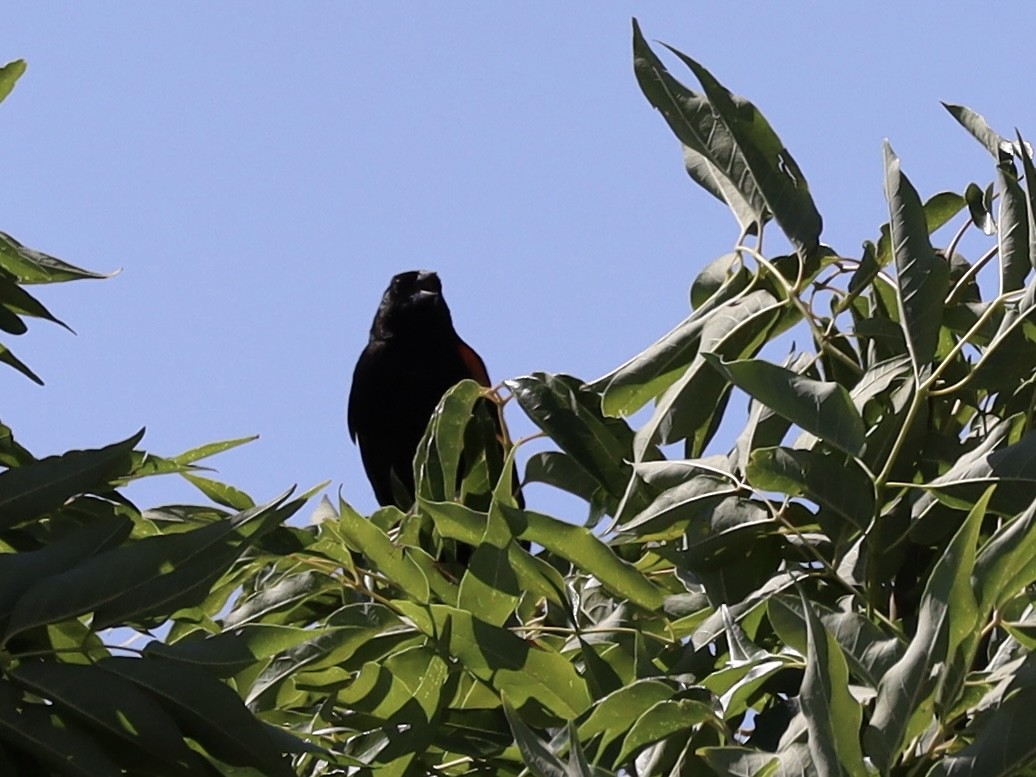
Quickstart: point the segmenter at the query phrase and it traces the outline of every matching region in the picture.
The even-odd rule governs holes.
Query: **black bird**
[[[492,386],[483,360],[455,331],[438,274],[428,271],[407,271],[394,276],[383,296],[371,327],[369,341],[356,364],[348,405],[348,425],[351,438],[358,443],[364,467],[379,504],[409,509],[415,500],[413,461],[419,442],[440,399],[455,384],[469,377],[485,387]],[[493,405],[490,413],[502,440],[502,424],[497,406]],[[520,505],[522,496],[515,493]]]

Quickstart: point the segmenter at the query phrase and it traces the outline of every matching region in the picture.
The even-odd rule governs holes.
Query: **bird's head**
[[[371,335],[378,339],[406,336],[424,337],[447,327],[452,330],[452,319],[442,294],[441,282],[435,271],[415,270],[397,274],[392,279],[383,296],[372,326]]]

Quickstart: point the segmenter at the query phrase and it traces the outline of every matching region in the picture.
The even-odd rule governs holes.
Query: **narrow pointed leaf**
[[[19,282],[25,284],[59,282],[80,279],[104,279],[112,276],[86,270],[67,263],[57,258],[24,246],[8,234],[0,232],[0,268],[14,275]]]
[[[822,222],[809,191],[808,184],[794,159],[766,120],[754,105],[745,99],[732,94],[715,79],[709,71],[689,57],[670,47],[671,51],[692,70],[701,83],[709,103],[721,119],[743,157],[753,180],[767,207],[801,256],[808,256],[818,248]]]
[[[159,705],[130,682],[90,665],[76,665],[57,662],[34,663],[26,662],[9,671],[9,675],[14,681],[41,697],[50,700],[56,708],[70,711],[86,721],[139,748],[154,757],[186,766],[192,757],[176,724]]]
[[[1029,231],[1028,202],[1014,172],[1013,167],[1007,164],[1000,164],[998,168],[998,176],[1000,199],[998,239],[998,248],[1000,267],[1000,292],[1004,293],[1018,290],[1024,287],[1025,279],[1032,267],[1029,254],[1030,236]]]
[[[751,176],[744,158],[725,125],[716,114],[705,97],[690,90],[672,77],[644,39],[638,23],[633,19],[634,72],[645,97],[661,114],[684,148],[686,168],[693,179],[714,196],[728,204],[743,231],[754,224],[760,227],[769,217],[764,200]]]
[[[1011,143],[994,131],[988,124],[983,116],[965,106],[946,103],[942,104],[950,114],[977,140],[989,151],[998,162],[1011,158],[1012,152]]]
[[[885,185],[890,215],[892,253],[895,261],[901,322],[915,370],[919,374],[931,361],[934,356],[942,319],[943,302],[949,289],[949,270],[947,262],[936,254],[930,243],[924,211],[916,191],[901,170],[899,160],[887,143],[885,149]]]
[[[808,600],[802,594],[801,601],[806,618],[807,636],[807,663],[800,694],[800,701],[809,732],[808,745],[819,774],[859,777],[867,776],[859,736],[863,710],[848,691],[849,674],[845,658],[837,641],[824,627]]]
[[[7,347],[0,343],[0,363],[4,363],[13,368],[27,377],[38,385],[44,385],[43,380],[23,362],[14,355]]]
[[[104,670],[133,683],[154,698],[176,720],[183,731],[219,759],[232,764],[254,767],[270,777],[293,777],[295,773],[276,747],[264,726],[252,716],[236,693],[219,681],[209,676],[161,659],[116,657],[102,660],[97,665]]]
[[[29,465],[0,472],[0,526],[11,526],[42,515],[61,506],[69,498],[93,489],[103,488],[114,477],[123,473],[131,462],[130,453],[143,436],[144,429],[129,438],[101,449],[71,451],[60,456],[47,457]]]

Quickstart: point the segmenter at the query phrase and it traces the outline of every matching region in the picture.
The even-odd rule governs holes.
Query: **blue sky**
[[[39,298],[79,333],[32,321],[28,335],[3,340],[46,380],[41,389],[10,370],[0,371],[0,416],[36,455],[109,444],[147,425],[146,448],[167,455],[213,440],[259,433],[261,440],[213,460],[220,477],[261,499],[327,479],[362,511],[375,506],[344,424],[344,400],[380,294],[392,273],[417,267],[439,270],[458,331],[482,354],[495,380],[543,369],[594,379],[655,340],[688,312],[687,289],[700,268],[733,246],[738,229],[726,210],[686,178],[675,139],[640,94],[631,71],[630,16],[637,15],[648,39],[666,41],[703,63],[726,87],[753,100],[793,151],[825,220],[824,241],[851,258],[887,218],[882,193],[881,142],[888,137],[922,196],[991,179],[991,160],[938,103],[966,103],[1002,132],[1036,136],[1036,110],[1029,92],[1036,50],[1027,45],[1033,12],[1026,3],[998,3],[996,15],[969,3],[430,3],[18,3],[0,10],[0,60],[28,59],[29,70],[0,109],[0,228],[27,244],[98,271],[123,270],[112,280],[36,288]],[[162,479],[130,492],[143,506],[202,497],[178,479]],[[564,514],[570,506],[541,489],[531,489],[530,505]],[[532,431],[515,407],[509,409],[513,434]]]

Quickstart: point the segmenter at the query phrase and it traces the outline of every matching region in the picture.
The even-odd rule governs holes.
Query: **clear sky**
[[[686,177],[676,140],[641,95],[632,74],[630,16],[637,15],[648,39],[666,41],[703,63],[728,89],[753,99],[796,157],[825,221],[824,241],[851,258],[887,218],[882,192],[881,142],[888,137],[922,196],[991,180],[992,160],[942,109],[939,100],[968,104],[1005,135],[1017,128],[1036,139],[1031,3],[787,3],[186,2],[169,3],[8,2],[0,12],[0,59],[26,58],[30,68],[0,109],[0,228],[28,245],[116,277],[33,290],[78,336],[40,321],[23,337],[2,339],[48,383],[41,389],[9,369],[0,370],[0,417],[37,456],[111,443],[146,425],[145,448],[167,456],[212,440],[259,433],[261,440],[213,460],[220,477],[261,499],[329,478],[362,511],[376,506],[343,423],[346,394],[378,300],[391,274],[414,267],[439,270],[459,333],[482,354],[494,380],[542,369],[595,379],[652,342],[688,313],[688,287],[700,268],[732,247],[738,232],[732,216]],[[130,492],[142,506],[202,497],[172,477]],[[530,505],[562,513],[568,508],[541,488],[527,492]],[[513,434],[532,431],[517,408],[508,408]],[[673,72],[696,84],[670,57]]]

